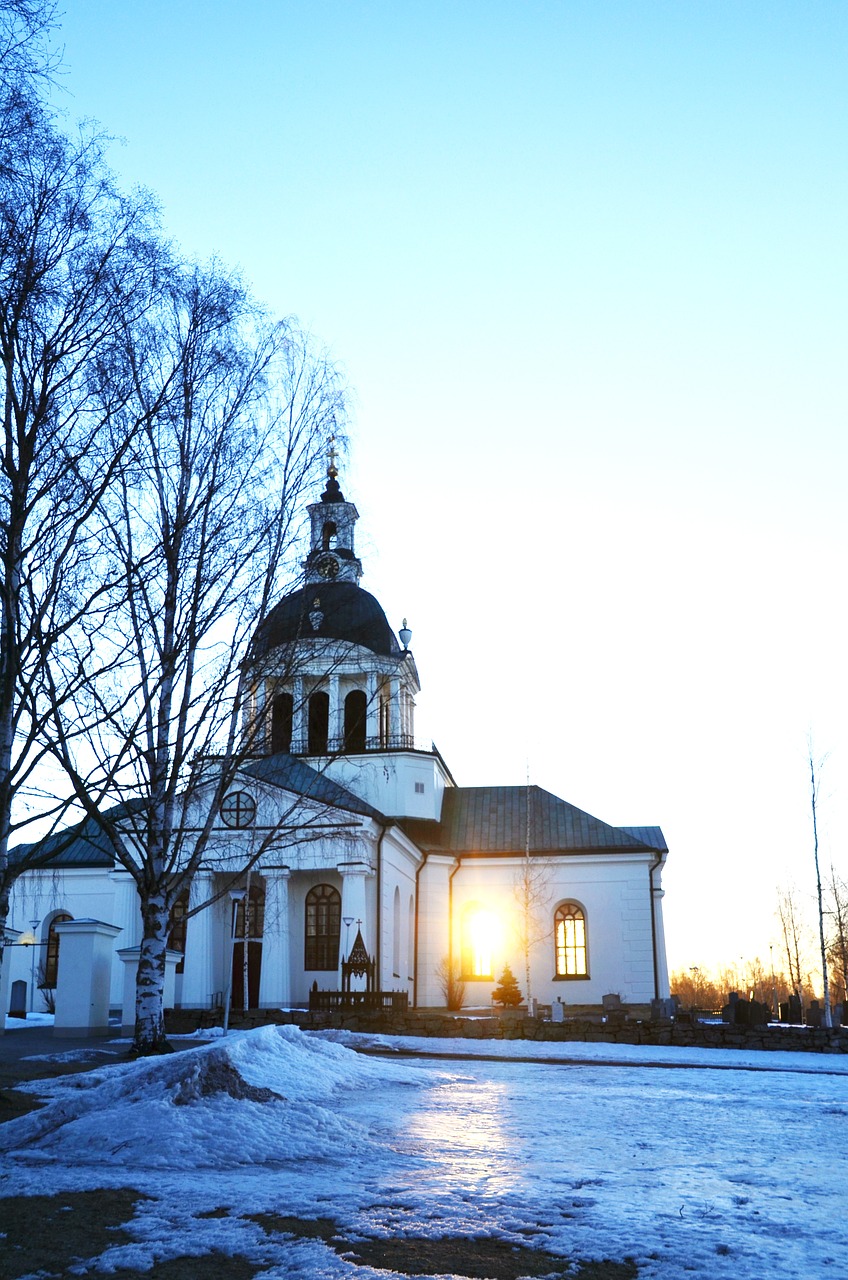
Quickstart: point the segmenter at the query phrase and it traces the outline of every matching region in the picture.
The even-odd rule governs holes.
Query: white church
[[[362,565],[355,552],[356,507],[345,499],[332,464],[323,494],[310,508],[311,536],[302,585],[272,608],[256,630],[244,669],[247,715],[262,726],[261,745],[222,802],[208,858],[172,914],[166,1004],[206,1009],[225,1003],[263,1009],[305,1007],[312,991],[339,992],[344,964],[359,939],[378,991],[405,993],[411,1008],[445,1008],[444,973],[453,971],[465,984],[465,1006],[486,1006],[507,962],[526,996],[525,965],[529,954],[532,995],[542,1004],[597,1008],[611,992],[631,1007],[669,996],[662,914],[662,871],[668,849],[658,826],[613,827],[537,786],[461,787],[436,747],[416,743],[414,715],[419,679],[406,622],[395,636],[378,601],[361,587]],[[134,883],[87,823],[48,868],[28,872],[15,883],[10,924],[20,945],[7,948],[7,979],[26,1009],[43,1009],[56,988],[64,951],[95,933],[91,963],[101,964],[112,1010],[130,1001],[141,923]]]

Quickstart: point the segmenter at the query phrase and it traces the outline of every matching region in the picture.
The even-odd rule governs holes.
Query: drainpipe
[[[649,869],[649,885],[651,928],[654,986],[654,998],[659,1000],[659,973],[657,951],[656,923],[654,872],[662,865],[663,859],[662,853],[657,853],[653,863]]]
[[[378,979],[378,990],[382,990],[381,949],[382,925],[383,916],[382,907],[382,846],[384,837],[388,828],[388,824],[380,823],[380,833],[377,840],[376,861],[376,890],[377,912],[375,952],[376,972]]]
[[[448,962],[452,970],[453,956],[453,880],[461,865],[461,855],[456,859],[456,864],[449,876],[449,904],[448,917],[449,929],[448,952]]]
[[[414,944],[413,983],[413,1008],[417,1008],[419,958],[419,879],[428,858],[428,853],[424,851],[421,863],[416,871],[415,884]]]

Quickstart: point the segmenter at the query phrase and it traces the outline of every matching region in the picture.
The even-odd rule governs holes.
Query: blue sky
[[[524,782],[529,758],[531,779],[611,823],[661,823],[670,845],[666,905],[670,960],[677,968],[737,960],[776,945],[774,886],[794,878],[805,895],[813,892],[805,762],[807,733],[829,754],[822,791],[823,855],[846,871],[845,513],[846,181],[848,11],[842,3],[445,3],[290,0],[72,1],[63,22],[65,107],[126,139],[112,159],[124,182],[146,184],[160,196],[166,227],[187,253],[239,266],[274,312],[296,315],[328,345],[355,389],[352,447],[342,480],[358,506],[365,581],[396,626],[408,615],[423,685],[419,726],[432,734],[462,784]]]

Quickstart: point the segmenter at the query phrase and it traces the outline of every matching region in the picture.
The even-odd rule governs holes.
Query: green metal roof
[[[440,823],[404,819],[400,824],[415,842],[428,850],[462,854],[522,853],[527,843],[529,802],[529,845],[531,853],[542,855],[560,853],[644,851],[648,848],[665,849],[660,829],[655,827],[633,828],[613,827],[539,787],[505,787],[450,788],[445,791]],[[654,833],[649,841],[646,833]]]

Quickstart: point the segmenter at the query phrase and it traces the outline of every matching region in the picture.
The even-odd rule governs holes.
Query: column
[[[5,1019],[9,1006],[11,975],[11,965],[12,953],[10,948],[22,935],[22,931],[7,927],[0,939],[0,944],[3,948],[2,966],[0,966],[0,1036],[5,1033]]]
[[[656,887],[653,891],[654,915],[654,945],[656,950],[657,980],[658,995],[660,999],[669,999],[670,989],[663,917],[662,900],[664,896],[664,890]]]
[[[113,904],[111,917],[115,925],[122,930],[117,942],[121,949],[136,947],[140,942],[142,927],[140,904],[136,882],[130,873],[125,871],[112,871],[109,876],[114,892]],[[119,1007],[123,1000],[123,977],[122,966],[114,966],[111,980],[110,1003],[113,1008]]]
[[[402,746],[402,731],[400,697],[400,681],[397,677],[393,677],[390,682],[390,721],[389,726],[390,744],[397,746]]]
[[[377,682],[374,670],[367,672],[367,686],[366,691],[367,695],[366,718],[366,747],[371,747],[379,741],[380,732],[379,721],[379,701],[377,691]]]
[[[451,948],[450,893],[450,875],[456,865],[455,859],[447,855],[431,854],[419,877],[418,890],[418,947],[415,1002],[417,1007],[444,1007],[444,997],[437,975],[438,965],[449,956]]]
[[[286,868],[274,868],[263,871],[265,882],[265,906],[259,993],[259,1006],[264,1009],[286,1007],[291,1004],[289,899],[289,886],[290,870]]]
[[[186,932],[186,949],[185,953],[181,1003],[183,1008],[210,1008],[214,991],[214,944],[216,931],[215,926],[218,913],[215,905],[204,908],[188,918]],[[189,904],[190,910],[211,899],[214,894],[214,875],[209,872],[199,872],[193,879]]]
[[[293,687],[293,704],[292,753],[305,752],[307,744],[305,694],[304,678],[300,676],[295,679]]]
[[[329,713],[328,736],[328,747],[330,753],[337,750],[342,746],[343,727],[343,717],[342,710],[339,704],[340,690],[340,683],[338,674],[332,674],[329,680]]]
[[[342,929],[340,940],[340,962],[346,955],[348,931],[344,924],[345,917],[353,921],[349,930],[349,944],[352,949],[358,929],[361,934],[366,950],[371,957],[376,953],[378,922],[369,918],[366,881],[375,874],[369,863],[359,860],[339,863],[337,869],[342,878],[342,903],[341,907]]]

